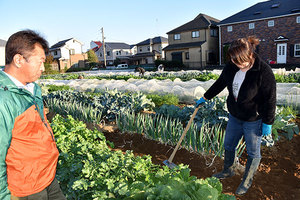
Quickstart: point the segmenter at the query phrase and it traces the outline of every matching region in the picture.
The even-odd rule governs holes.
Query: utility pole
[[[106,56],[105,43],[104,39],[105,39],[104,35],[104,31],[103,27],[101,28],[102,34],[102,43],[103,49],[104,63],[104,67],[106,67]]]

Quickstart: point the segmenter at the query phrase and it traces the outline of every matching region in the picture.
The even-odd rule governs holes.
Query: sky
[[[26,29],[31,29],[37,31],[48,41],[50,46],[62,40],[74,38],[80,41],[84,44],[83,49],[85,51],[90,48],[90,41],[102,41],[101,27],[104,29],[105,42],[123,42],[129,44],[135,44],[150,38],[158,36],[168,37],[166,33],[194,19],[198,14],[202,13],[208,15],[217,19],[222,20],[255,4],[265,0],[182,0],[184,1],[175,0],[79,0],[0,0],[0,39],[6,40],[15,32]]]

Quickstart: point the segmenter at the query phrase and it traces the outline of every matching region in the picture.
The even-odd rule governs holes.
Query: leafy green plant
[[[105,120],[110,121],[115,120],[116,115],[120,112],[127,110],[132,110],[138,112],[144,110],[151,109],[154,107],[154,103],[150,100],[144,94],[140,93],[128,93],[120,92],[116,90],[107,90],[99,95],[91,95],[83,92],[73,91],[57,91],[50,93],[46,96],[44,96],[44,99],[50,109],[60,114],[65,115],[72,114],[76,119],[80,119],[85,121],[100,122],[101,120]]]
[[[103,134],[96,130],[93,131],[86,128],[83,122],[75,120],[69,115],[66,119],[56,114],[51,125],[57,141],[57,146],[60,152],[59,160],[57,170],[57,178],[64,193],[68,199],[84,200],[89,199],[93,200],[106,199],[168,199],[172,200],[183,199],[199,200],[204,199],[221,199],[219,200],[235,199],[233,196],[222,194],[222,184],[215,178],[209,178],[202,180],[190,175],[190,170],[186,166],[180,165],[176,168],[172,170],[165,166],[161,167],[152,163],[150,156],[136,157],[129,150],[124,153],[120,151],[112,151],[106,144],[112,145],[105,139]]]
[[[163,104],[172,105],[178,105],[179,101],[179,100],[178,96],[171,94],[162,95],[156,94],[146,94],[147,98],[152,100],[152,101],[155,105],[155,107],[159,107],[163,105]]]
[[[293,74],[283,75],[275,74],[275,78],[276,82],[281,83],[300,83],[300,73],[291,73]]]
[[[299,134],[299,128],[297,124],[295,122],[296,116],[298,111],[296,110],[291,106],[280,106],[282,107],[277,106],[276,111],[275,120],[272,127],[272,131],[275,140],[278,140],[279,133],[283,135],[290,140],[293,138],[294,134]]]
[[[42,93],[45,94],[57,91],[69,90],[73,90],[74,89],[67,85],[60,85],[62,86],[54,85],[42,85],[41,88],[42,86],[42,91],[46,91]]]
[[[194,119],[194,123],[196,123],[198,127],[201,127],[201,124],[203,120],[210,123],[211,125],[218,124],[222,124],[225,126],[228,119],[228,114],[225,101],[225,98],[219,98],[217,97],[209,101],[199,108],[199,110],[196,115]],[[161,107],[157,108],[155,108],[155,112],[160,115],[167,116],[174,119],[177,118],[181,120],[182,122],[186,123],[190,118],[194,110],[194,106],[187,106],[182,109],[174,105],[162,105]]]

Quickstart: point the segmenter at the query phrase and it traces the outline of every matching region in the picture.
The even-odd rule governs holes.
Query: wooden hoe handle
[[[190,127],[192,122],[200,107],[199,105],[194,111],[188,123],[188,124],[184,130],[183,134],[181,135],[180,139],[172,153],[168,160],[169,163],[172,163],[172,161],[178,149],[181,144],[181,143]]]

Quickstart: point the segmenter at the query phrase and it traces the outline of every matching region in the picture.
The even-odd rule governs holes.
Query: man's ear
[[[15,67],[16,65],[19,69],[22,65],[23,60],[23,56],[20,54],[15,54],[13,58],[13,62],[15,63]]]

